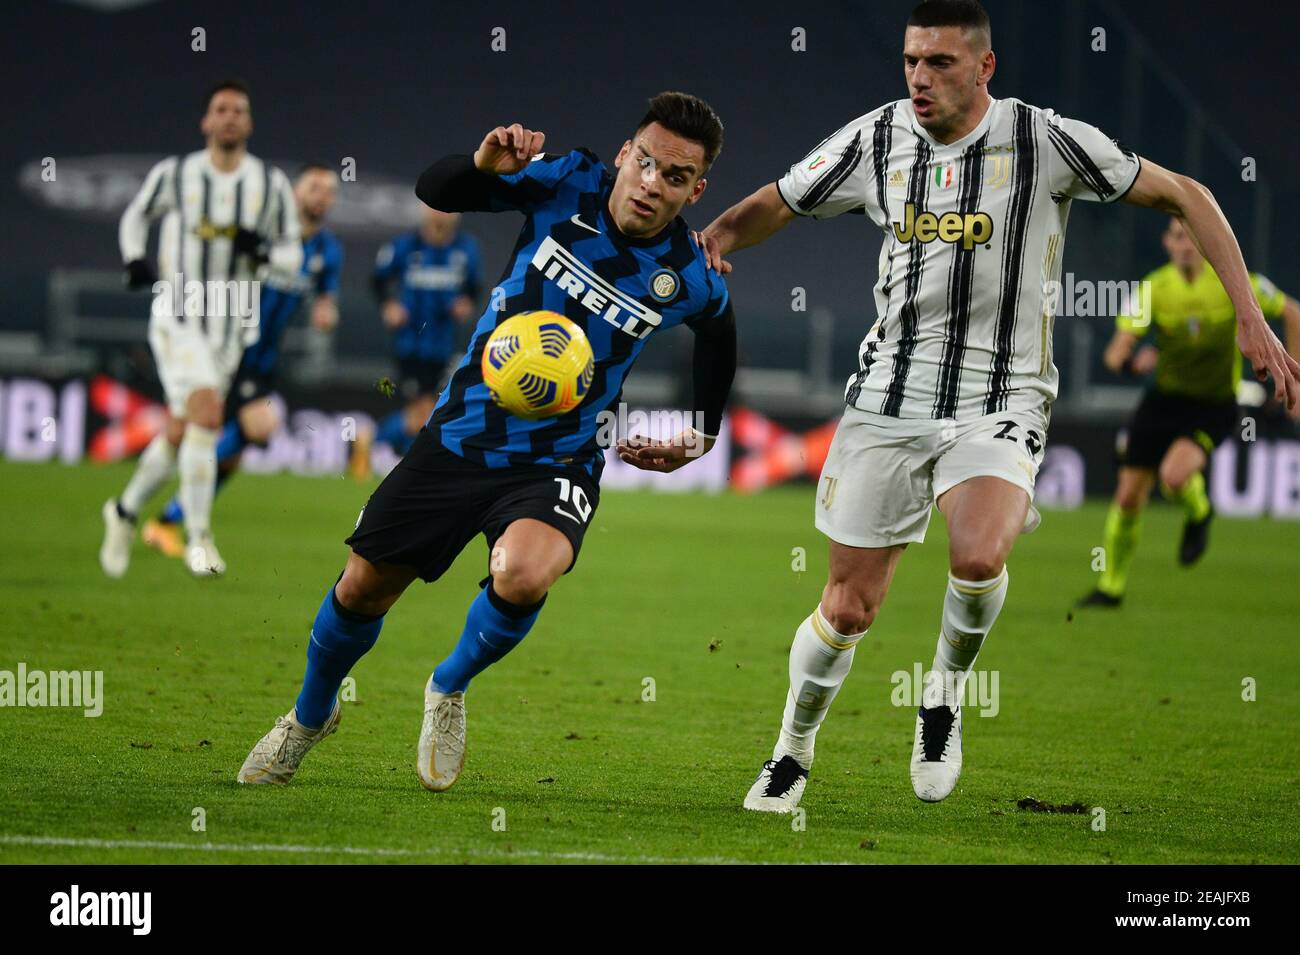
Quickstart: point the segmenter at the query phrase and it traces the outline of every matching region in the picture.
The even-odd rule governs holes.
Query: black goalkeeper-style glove
[[[152,287],[157,280],[156,273],[145,259],[137,259],[126,263],[124,267],[124,280],[126,288],[130,290],[136,290]]]
[[[233,250],[235,255],[243,255],[251,257],[258,265],[269,261],[269,243],[260,234],[240,226],[233,239]]]

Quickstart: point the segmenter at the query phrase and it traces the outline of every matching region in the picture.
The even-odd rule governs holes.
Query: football
[[[536,420],[563,414],[578,406],[587,394],[594,374],[594,361],[591,346],[581,328],[563,315],[551,311],[539,310],[517,314],[503,321],[491,334],[484,349],[481,366],[484,380],[495,403],[512,415],[531,420]]]

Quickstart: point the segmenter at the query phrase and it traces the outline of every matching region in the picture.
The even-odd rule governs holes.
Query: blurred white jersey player
[[[168,424],[142,454],[135,473],[121,495],[104,504],[105,537],[100,552],[101,567],[108,576],[121,577],[127,570],[134,525],[141,508],[178,470],[187,541],[186,562],[191,573],[201,576],[223,573],[224,564],[213,543],[210,521],[216,474],[216,446],[227,388],[245,347],[257,340],[259,279],[269,268],[293,276],[301,267],[302,249],[292,188],[285,174],[246,152],[252,128],[249,94],[242,82],[226,81],[210,90],[200,125],[207,148],[155,164],[120,220],[119,240],[129,288],[152,288],[154,294],[149,323],[149,341],[167,400]],[[150,223],[161,218],[156,276],[145,259]]]
[[[1058,381],[1051,348],[1055,280],[1059,277],[1066,223],[1073,200],[1124,201],[1167,211],[1185,220],[1243,316],[1240,345],[1260,376],[1273,373],[1279,394],[1294,402],[1300,371],[1264,322],[1230,228],[1205,187],[1127,151],[1094,127],[987,91],[996,66],[988,18],[978,0],[925,0],[909,18],[902,51],[909,96],[856,118],[822,142],[784,175],[723,214],[699,237],[720,269],[722,254],[761,242],[795,218],[857,213],[884,233],[875,288],[877,318],[859,349],[859,369],[846,384],[844,412],[822,471],[814,506],[816,526],[830,539],[829,575],[819,605],[797,630],[790,657],[790,687],[776,747],[743,802],[749,810],[789,812],[799,803],[813,761],[815,736],[851,666],[853,654],[884,600],[904,548],[923,539],[936,503],[949,527],[949,571],[933,662],[918,700],[910,775],[915,795],[933,803],[951,794],[962,768],[961,698],[966,678],[1006,599],[1006,563],[1018,534],[1038,523],[1031,503]]]

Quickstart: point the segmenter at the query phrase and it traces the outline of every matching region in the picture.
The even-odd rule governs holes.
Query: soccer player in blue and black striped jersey
[[[456,346],[456,326],[474,317],[474,302],[479,288],[479,250],[473,237],[459,231],[459,215],[425,207],[420,228],[400,236],[380,248],[372,280],[385,325],[393,331],[393,349],[399,369],[398,390],[407,405],[379,423],[375,437],[390,444],[400,455],[406,452],[433,409],[446,366]]]
[[[305,302],[310,300],[310,323],[319,330],[332,330],[338,322],[337,298],[343,255],[339,239],[322,224],[335,202],[338,188],[338,173],[323,164],[312,163],[303,167],[293,184],[302,238],[303,259],[301,268],[292,277],[271,271],[260,286],[260,338],[245,350],[226,398],[225,421],[216,446],[217,465],[216,490],[220,489],[237,468],[243,451],[249,444],[264,447],[280,424],[275,406],[266,400],[275,388],[284,331]],[[144,542],[168,556],[184,557],[184,544],[180,530],[184,515],[178,497],[173,497],[158,519],[146,521],[140,533]]]
[[[256,744],[239,773],[241,783],[289,782],[309,748],[336,729],[340,713],[336,697],[345,675],[379,637],[383,616],[413,580],[436,581],[479,532],[488,540],[490,573],[470,607],[460,640],[424,686],[424,716],[416,766],[423,786],[435,792],[450,788],[462,769],[465,744],[465,691],[472,678],[513,649],[532,628],[553,583],[573,566],[598,501],[598,483],[625,376],[654,333],[685,323],[695,334],[693,366],[697,426],[662,441],[620,441],[617,453],[627,463],[649,470],[672,471],[713,446],[736,366],[736,326],[724,281],[710,269],[679,211],[698,201],[706,186],[705,175],[722,146],[723,127],[711,107],[693,95],[660,93],[609,167],[586,149],[543,155],[544,135],[516,124],[490,131],[473,155],[447,156],[421,174],[416,193],[427,205],[448,212],[517,212],[524,220],[514,253],[462,360],[412,448],[371,497],[358,520],[345,570],[325,596],[313,625],[304,684],[294,707]],[[485,342],[500,322],[524,310],[558,311],[583,328],[595,355],[595,375],[583,403],[566,414],[535,421],[513,417],[492,402],[479,370]]]

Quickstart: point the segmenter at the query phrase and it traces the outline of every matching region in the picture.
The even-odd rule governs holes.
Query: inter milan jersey
[[[342,262],[342,250],[338,238],[323,228],[303,241],[303,261],[301,269],[290,278],[273,272],[262,284],[260,295],[260,339],[245,351],[241,363],[241,371],[249,374],[268,375],[274,371],[279,360],[279,351],[284,331],[308,294],[337,293]]]
[[[400,284],[399,299],[408,312],[409,320],[393,334],[393,348],[397,357],[445,362],[455,349],[456,324],[451,307],[460,295],[476,297],[479,283],[479,255],[477,243],[468,235],[460,234],[444,245],[434,246],[425,241],[418,231],[402,235],[381,247],[376,260],[375,277],[381,280],[397,279]]]
[[[499,309],[490,304],[478,322],[468,352],[441,395],[428,424],[433,436],[452,452],[493,468],[529,464],[575,464],[599,478],[604,458],[596,436],[608,413],[617,413],[623,381],[649,338],[658,331],[715,317],[727,309],[728,293],[722,278],[711,271],[680,215],[655,236],[639,239],[622,235],[610,219],[606,205],[614,180],[598,158],[584,148],[562,155],[539,155],[521,172],[500,178],[482,211],[520,211],[526,216],[513,256],[492,299],[505,298]],[[480,371],[485,343],[497,324],[520,312],[543,309],[561,313],[584,329],[595,355],[594,377],[583,403],[569,413],[532,422],[510,415],[493,403]]]

